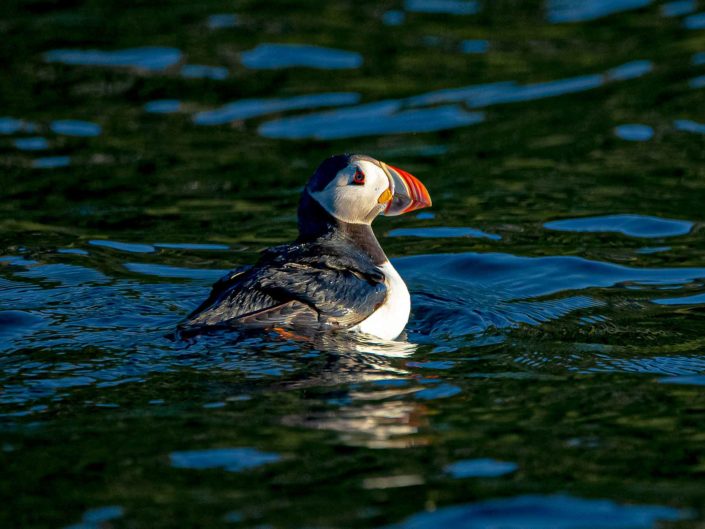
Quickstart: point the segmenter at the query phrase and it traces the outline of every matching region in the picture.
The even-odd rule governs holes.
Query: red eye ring
[[[353,177],[353,182],[351,183],[358,185],[364,185],[365,181],[365,176],[363,172],[358,168],[357,168],[355,173]]]

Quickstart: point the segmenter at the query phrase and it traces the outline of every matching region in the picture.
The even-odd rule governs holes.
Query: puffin
[[[179,325],[179,330],[190,335],[221,328],[249,330],[254,329],[275,331],[284,336],[310,335],[322,332],[351,332],[386,341],[394,340],[402,333],[409,319],[411,306],[409,290],[385,254],[370,225],[378,215],[395,216],[431,206],[432,202],[427,188],[410,173],[363,154],[339,154],[324,160],[315,171],[301,193],[298,211],[298,238],[292,243],[266,249],[254,266],[233,270],[215,283],[207,299]]]

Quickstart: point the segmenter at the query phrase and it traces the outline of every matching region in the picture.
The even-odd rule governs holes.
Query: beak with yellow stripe
[[[432,201],[429,192],[423,184],[413,175],[401,169],[387,164],[383,162],[379,162],[381,167],[389,178],[390,182],[390,186],[379,198],[379,202],[387,205],[383,213],[386,216],[396,216],[416,210],[432,206]]]

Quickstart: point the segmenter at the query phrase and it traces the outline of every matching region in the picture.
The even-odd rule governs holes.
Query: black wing
[[[232,272],[216,283],[208,299],[188,317],[182,328],[233,325],[268,327],[293,327],[319,329],[351,327],[365,319],[385,301],[386,293],[383,275],[366,254],[339,241],[326,241],[322,243],[306,243],[275,248],[267,251],[253,268]]]

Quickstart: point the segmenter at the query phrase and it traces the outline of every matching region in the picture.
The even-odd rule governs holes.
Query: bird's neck
[[[309,194],[308,190],[304,188],[298,210],[298,218],[299,236],[296,242],[309,242],[324,237],[337,238],[345,240],[353,244],[369,256],[375,265],[381,265],[388,260],[373,231],[369,224],[359,224],[344,222],[334,217],[329,213]]]

